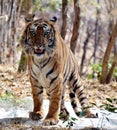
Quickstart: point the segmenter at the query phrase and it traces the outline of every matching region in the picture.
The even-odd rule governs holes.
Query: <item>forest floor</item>
[[[66,129],[75,129],[75,128],[80,130],[81,128],[85,130],[91,130],[96,125],[86,125],[80,128],[76,127],[72,127],[72,124],[76,124],[74,122],[74,118],[72,121],[72,118],[67,122],[63,123],[62,120],[57,126],[51,127],[42,126],[39,122],[34,122],[32,123],[28,117],[28,112],[31,111],[33,106],[31,94],[31,89],[29,81],[27,72],[19,74],[18,75],[17,70],[15,67],[8,65],[0,65],[0,130],[38,130],[43,129],[41,130],[54,129],[61,129],[59,130]],[[102,111],[106,109],[113,111],[116,110],[113,108],[117,108],[117,82],[112,82],[109,84],[101,84],[96,80],[86,80],[86,89],[88,97],[89,104],[94,108],[98,110],[103,109]],[[97,125],[99,125],[99,121],[101,123],[100,127],[102,128],[103,119],[102,121],[98,120]],[[117,130],[117,124],[116,122],[115,124],[116,128],[114,127],[113,126],[112,130]],[[45,100],[45,108],[48,103],[48,101]],[[117,115],[116,113],[116,117],[114,114],[114,117],[117,123]],[[66,98],[66,102],[70,101],[69,100],[67,95]],[[69,108],[69,103],[67,103],[66,107]],[[102,118],[107,118],[107,120],[109,120],[107,117],[108,112],[105,117]],[[82,118],[79,122],[83,122]],[[84,119],[85,123],[86,124],[87,120]],[[73,113],[72,117],[74,117]],[[97,130],[98,130],[98,126],[97,126]],[[92,122],[91,119],[90,122]],[[84,128],[87,127],[88,126],[88,128]]]

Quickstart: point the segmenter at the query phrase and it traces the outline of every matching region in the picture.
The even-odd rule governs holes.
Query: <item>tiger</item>
[[[65,119],[69,114],[68,110],[65,107],[65,97],[66,85],[68,86],[70,101],[75,113],[79,116],[78,106],[76,100],[78,99],[82,107],[82,110],[86,113],[86,117],[95,117],[95,115],[87,108],[88,106],[86,94],[84,85],[78,71],[78,64],[74,54],[72,52],[61,36],[55,25],[57,19],[55,16],[53,19],[41,18],[34,20],[28,22],[23,32],[21,39],[21,45],[24,52],[25,52],[27,56],[27,61],[29,74],[30,84],[31,82],[32,93],[34,106],[33,111],[29,113],[29,117],[34,120],[39,120],[43,118],[44,112],[42,107],[44,96],[44,90],[46,90],[47,96],[48,94],[50,100],[49,109],[47,114],[43,122],[44,125],[55,125],[58,123],[60,114],[64,114]]]

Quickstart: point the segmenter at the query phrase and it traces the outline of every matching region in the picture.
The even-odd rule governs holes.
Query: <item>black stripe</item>
[[[58,78],[59,74],[57,76],[53,78],[50,82],[50,85]]]
[[[64,98],[64,96],[62,96],[62,101]]]
[[[71,93],[69,94],[70,98],[74,98],[75,96],[75,94],[73,93]]]
[[[39,95],[43,93],[43,89],[42,88],[40,92],[38,92],[38,96]]]
[[[76,78],[73,84],[73,87],[75,85],[78,80]]]
[[[49,58],[45,64],[42,64],[44,65],[40,68],[44,68],[49,62],[51,58],[50,56]]]
[[[65,72],[64,75],[63,85],[65,83],[68,77],[69,73],[69,71],[66,71],[68,70],[67,67]]]
[[[31,66],[31,73],[32,73],[31,76],[35,81],[38,82],[38,80],[35,77],[37,77]],[[32,74],[34,74],[32,75]],[[33,75],[34,75],[34,76]]]
[[[64,75],[63,85],[65,83],[69,76],[69,71],[70,73],[69,67],[70,69],[70,64],[67,63],[67,67],[64,69],[66,69]]]
[[[73,90],[75,93],[77,89],[81,87],[81,85],[78,85],[76,84],[73,89]]]
[[[87,99],[85,98],[87,97],[83,97],[79,99],[80,102],[83,107],[83,104],[86,104],[82,101]]]
[[[66,109],[67,108],[61,108],[60,115],[62,115],[63,118],[64,116],[64,112],[65,114],[66,115],[67,115],[68,117],[69,113]]]
[[[34,85],[34,87],[41,89],[43,89],[43,86]]]
[[[43,90],[42,90],[36,94],[34,94],[34,96],[38,96],[42,94],[43,92]]]
[[[51,93],[58,87],[56,86],[55,85],[53,89],[51,89],[50,93]]]
[[[70,76],[69,81],[71,81],[73,79],[74,75],[74,71],[73,71]]]
[[[47,93],[47,96],[50,97],[50,93]]]
[[[71,104],[73,108],[77,107],[76,103],[73,101],[72,100]]]
[[[79,97],[83,95],[83,91],[82,89],[79,93]]]
[[[51,40],[51,44],[50,45],[48,44],[49,49],[50,48],[54,48],[55,46],[55,40]]]
[[[86,99],[88,98],[85,97],[83,97],[79,99],[80,101],[81,102]]]
[[[34,79],[32,80],[35,80],[35,82],[39,82],[38,81],[33,75],[30,76]]]
[[[75,114],[79,117],[80,116],[80,112],[76,112]]]
[[[56,64],[56,61],[54,65],[46,75],[46,78],[52,73],[54,72],[57,62]]]
[[[34,87],[39,88],[41,87],[37,85],[33,85]]]
[[[35,77],[36,77],[36,76],[35,72],[34,72],[32,67],[31,66],[31,71]]]
[[[34,95],[37,96],[43,93],[43,87],[41,86],[33,85],[33,86],[38,88],[39,89],[40,89],[38,93]]]
[[[43,26],[44,27],[46,28],[48,25],[44,23]]]
[[[67,80],[67,78],[64,78],[64,79],[63,83],[64,85]]]
[[[37,66],[38,69],[39,67],[39,65],[35,63],[34,58],[34,56],[32,59],[35,66]]]

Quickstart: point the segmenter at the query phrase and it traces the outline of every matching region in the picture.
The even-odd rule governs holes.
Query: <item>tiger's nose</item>
[[[34,49],[41,49],[42,51],[43,47],[44,46],[34,46]]]

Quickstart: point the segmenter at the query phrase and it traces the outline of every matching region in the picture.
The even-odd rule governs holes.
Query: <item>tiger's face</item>
[[[55,37],[55,32],[54,27],[52,22],[44,20],[45,19],[40,19],[36,20],[32,22],[28,23],[28,24],[25,31],[25,37],[23,38],[23,42],[21,43],[25,44],[22,46],[26,46],[23,48],[25,48],[25,52],[30,55],[41,57],[45,55],[48,55],[52,53],[54,48],[55,48],[56,44]]]

